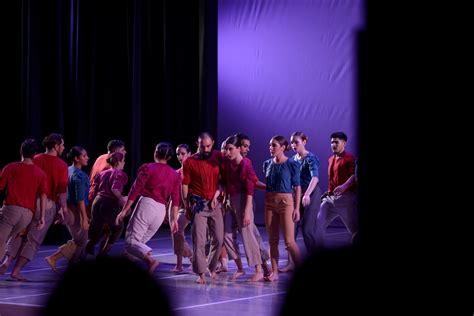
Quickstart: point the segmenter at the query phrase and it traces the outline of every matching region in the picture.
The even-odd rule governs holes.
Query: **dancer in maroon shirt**
[[[85,250],[87,254],[94,255],[94,247],[103,236],[103,227],[107,226],[109,230],[104,243],[99,250],[99,255],[103,255],[107,254],[112,246],[119,238],[123,230],[123,225],[116,226],[115,221],[118,214],[128,198],[122,196],[122,189],[128,181],[128,177],[123,170],[125,163],[125,155],[119,152],[114,152],[109,155],[106,161],[113,168],[104,170],[97,175],[94,180],[94,186],[92,190],[94,199],[93,201],[91,222],[88,234],[88,241]]]
[[[162,142],[157,145],[154,155],[155,162],[144,164],[139,168],[137,177],[131,188],[127,201],[116,219],[116,224],[121,225],[125,217],[129,215],[133,202],[138,198],[138,202],[134,210],[126,230],[125,243],[125,251],[128,256],[137,257],[141,259],[147,264],[149,273],[152,275],[159,264],[158,260],[153,259],[152,254],[152,249],[146,244],[155,234],[163,222],[166,214],[166,205],[167,201],[171,196],[172,208],[171,230],[173,234],[178,231],[177,217],[180,200],[180,176],[167,163],[173,154],[173,149],[170,143]]]
[[[236,236],[237,228],[241,234],[247,259],[249,266],[255,267],[255,274],[248,280],[253,282],[263,280],[264,276],[262,269],[262,265],[266,265],[265,261],[262,257],[257,239],[254,233],[254,221],[253,196],[256,176],[251,161],[247,158],[242,157],[241,152],[241,141],[236,135],[226,138],[226,157],[224,167],[223,175],[228,203],[228,212],[232,213],[232,216],[225,218],[231,218],[236,221],[235,225],[226,223],[225,238],[225,245],[230,256],[237,263],[238,271],[234,273],[233,280],[244,274]]]

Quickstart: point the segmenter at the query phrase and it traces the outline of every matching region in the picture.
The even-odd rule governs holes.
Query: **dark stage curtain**
[[[127,145],[127,163],[125,169],[133,182],[139,164],[152,161],[154,146],[161,141],[169,141],[175,146],[182,142],[189,143],[194,148],[197,134],[202,131],[216,132],[216,57],[216,14],[216,1],[193,1],[111,0],[91,1],[77,0],[63,1],[5,0],[0,5],[3,25],[1,29],[2,47],[1,74],[3,81],[1,96],[1,133],[3,141],[0,159],[0,168],[12,161],[19,160],[19,145],[26,138],[34,138],[40,141],[52,131],[64,134],[67,152],[72,145],[82,145],[88,152],[91,166],[96,157],[105,152],[109,139],[123,139]]]

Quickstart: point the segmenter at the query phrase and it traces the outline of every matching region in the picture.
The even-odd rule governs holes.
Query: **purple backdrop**
[[[268,142],[276,133],[289,138],[293,131],[302,131],[310,137],[306,148],[320,157],[320,181],[323,191],[327,189],[327,159],[331,155],[329,137],[333,131],[344,131],[348,136],[348,150],[357,155],[357,132],[358,122],[356,98],[357,78],[356,34],[364,25],[365,15],[363,0],[333,1],[307,1],[297,0],[275,1],[253,0],[218,0],[218,123],[217,148],[225,137],[240,131],[246,134],[253,140],[250,155],[259,178],[263,180],[262,162],[269,158]],[[262,193],[256,193],[257,206],[256,223],[263,223],[262,208]],[[290,150],[288,156],[295,154]]]

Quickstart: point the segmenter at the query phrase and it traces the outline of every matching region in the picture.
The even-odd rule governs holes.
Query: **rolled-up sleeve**
[[[315,156],[313,155],[309,157],[308,162],[311,177],[319,177],[319,170],[320,162],[318,158]]]
[[[291,184],[293,187],[300,186],[300,169],[298,163],[291,161],[289,164],[291,176]]]
[[[351,156],[352,157],[348,158],[348,170],[350,176],[355,175],[356,167],[356,161],[355,157]]]
[[[83,201],[85,200],[86,192],[88,193],[88,177],[79,172],[76,172],[74,176],[74,185],[76,197],[76,202]]]

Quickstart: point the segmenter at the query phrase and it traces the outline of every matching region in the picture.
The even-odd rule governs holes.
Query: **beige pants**
[[[133,212],[126,230],[125,243],[125,249],[128,254],[142,259],[153,249],[146,245],[146,244],[156,233],[164,220],[166,212],[166,208],[164,204],[159,203],[151,198],[145,197],[141,197],[138,202]]]
[[[41,229],[36,228],[39,220],[40,220],[40,199],[37,199],[37,207],[30,224],[28,227],[27,237],[23,239],[17,238],[12,238],[8,244],[7,254],[13,257],[21,256],[31,261],[35,256],[46,235],[49,228],[53,223],[57,212],[57,206],[55,202],[49,199],[47,199],[45,211],[45,226]]]
[[[221,202],[212,212],[209,208],[210,201],[205,200],[205,205],[206,205],[202,211],[194,215],[194,219],[192,227],[193,253],[194,251],[193,262],[193,272],[200,274],[205,273],[207,267],[210,271],[214,271],[216,269],[222,246],[223,246],[223,237],[224,233],[222,207]],[[211,246],[208,260],[206,257],[205,250],[205,246],[207,239],[207,228],[211,236]]]
[[[68,214],[66,220],[66,225],[72,237],[67,243],[59,247],[59,251],[67,258],[72,262],[77,262],[83,257],[84,253],[84,249],[88,239],[88,230],[82,229],[81,224],[81,220],[80,209],[76,206],[68,203]]]
[[[273,261],[278,262],[279,254],[278,243],[279,245],[280,227],[282,231],[286,248],[289,251],[295,262],[299,262],[300,252],[295,240],[294,233],[294,223],[292,218],[292,214],[294,210],[294,205],[292,193],[283,193],[265,192],[265,222],[269,238],[270,250],[270,255]]]
[[[32,211],[26,208],[18,206],[12,205],[4,205],[0,210],[0,260],[3,260],[5,253],[5,249],[7,241],[11,238],[13,239],[22,238],[17,235],[26,228],[30,223],[33,215]]]
[[[262,264],[262,259],[258,242],[254,232],[254,219],[253,208],[250,214],[250,224],[246,226],[243,226],[243,221],[247,196],[243,194],[237,194],[234,196],[230,197],[228,210],[226,210],[226,214],[224,226],[224,244],[228,254],[231,259],[235,260],[236,258],[240,258],[240,253],[238,245],[236,242],[236,236],[235,236],[237,229],[241,234],[244,248],[249,266],[253,267]],[[233,221],[237,221],[234,226]]]

